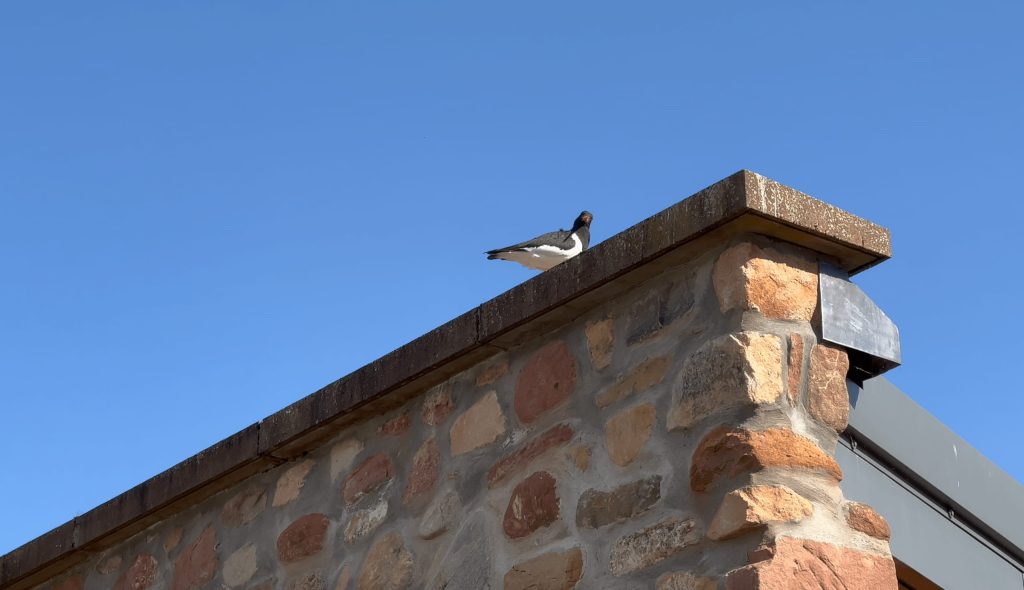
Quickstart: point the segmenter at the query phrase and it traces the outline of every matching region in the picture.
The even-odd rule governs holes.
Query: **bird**
[[[516,262],[530,269],[545,271],[564,261],[576,256],[588,248],[590,240],[590,227],[593,217],[590,212],[583,210],[575,220],[571,230],[562,229],[544,234],[518,244],[485,252],[489,260],[497,259]]]

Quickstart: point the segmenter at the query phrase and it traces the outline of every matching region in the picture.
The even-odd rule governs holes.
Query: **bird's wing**
[[[488,254],[528,249],[544,245],[561,246],[564,244],[572,245],[571,232],[566,230],[561,230],[553,232],[545,233],[530,240],[506,247],[493,250],[486,252]]]

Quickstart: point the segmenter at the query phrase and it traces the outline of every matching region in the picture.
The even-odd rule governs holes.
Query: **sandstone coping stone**
[[[576,587],[583,574],[583,554],[579,546],[566,551],[546,553],[515,565],[504,575],[504,590],[570,590]]]
[[[729,572],[726,578],[726,590],[786,590],[794,588],[811,588],[823,590],[884,589],[895,590],[898,586],[894,562],[891,557],[859,551],[816,541],[787,537],[776,538],[770,558]]]
[[[848,525],[853,529],[879,539],[887,541],[891,539],[891,530],[886,520],[871,507],[865,504],[854,502],[849,502],[844,505],[845,518]]]
[[[724,498],[708,527],[707,536],[714,540],[725,540],[770,523],[781,522],[796,522],[813,514],[813,505],[788,487],[780,485],[757,485],[742,488],[729,493]]]
[[[845,350],[831,345],[816,344],[811,351],[808,379],[808,409],[813,417],[839,432],[844,431],[848,425],[849,415],[849,401],[846,377],[849,370],[849,360]]]
[[[505,416],[502,411],[495,391],[490,391],[456,419],[450,430],[450,442],[452,455],[457,456],[493,443],[505,434],[507,428]]]
[[[322,513],[311,513],[298,518],[285,528],[278,537],[276,544],[278,560],[284,563],[293,563],[307,558],[317,554],[323,549],[326,534],[329,524],[329,519]]]
[[[389,533],[375,542],[367,553],[357,584],[358,590],[405,590],[411,586],[413,575],[414,559],[413,555],[405,546],[401,536],[397,533]]]
[[[389,482],[394,477],[394,470],[392,462],[386,453],[381,452],[373,455],[364,460],[348,477],[342,487],[343,496],[347,504],[353,504],[365,495]]]
[[[548,411],[565,403],[569,398],[575,387],[577,369],[575,359],[565,342],[558,340],[549,343],[533,353],[521,370],[517,382],[514,400],[514,409],[519,420],[525,424],[531,423]]]
[[[499,460],[488,472],[487,477],[488,486],[492,488],[503,481],[511,475],[520,471],[531,462],[553,448],[563,445],[572,439],[575,434],[574,428],[567,424],[560,424],[553,427],[522,445],[515,451]]]
[[[627,520],[641,514],[651,508],[661,497],[661,486],[662,478],[659,474],[618,486],[608,491],[589,489],[583,493],[577,505],[576,520],[578,528],[598,528]]]
[[[200,588],[210,582],[214,577],[219,566],[219,562],[216,551],[217,543],[214,528],[208,525],[192,544],[183,551],[174,562],[174,569],[171,590],[191,590]]]
[[[622,576],[651,566],[687,548],[700,542],[702,534],[699,526],[693,518],[670,517],[636,532],[618,539],[613,546],[610,557],[610,571],[617,576]]]
[[[519,539],[529,535],[540,528],[550,525],[560,517],[560,507],[555,478],[549,473],[541,471],[531,475],[518,484],[512,492],[503,520],[503,529],[507,536],[513,539]]]
[[[635,460],[651,435],[656,414],[656,407],[650,403],[644,403],[623,410],[608,420],[605,426],[606,444],[609,457],[613,463],[621,467],[627,466]]]
[[[732,246],[720,255],[713,272],[713,283],[723,314],[736,309],[757,311],[766,317],[774,319],[809,321],[813,318],[818,301],[818,268],[815,260],[781,252],[772,247],[762,248],[748,241]]]
[[[634,395],[645,391],[662,382],[671,363],[671,358],[666,355],[645,360],[633,368],[631,372],[614,384],[599,394],[595,399],[597,406],[603,408]]]
[[[588,322],[584,329],[593,368],[599,371],[608,367],[611,363],[613,354],[614,332],[614,319],[608,319]]]

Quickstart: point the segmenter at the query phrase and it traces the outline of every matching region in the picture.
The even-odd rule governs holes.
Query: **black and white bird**
[[[591,213],[583,211],[576,219],[571,230],[567,231],[562,229],[548,233],[518,244],[485,252],[489,259],[498,259],[512,261],[532,269],[544,271],[579,254],[588,248],[590,240],[590,227],[593,217]]]

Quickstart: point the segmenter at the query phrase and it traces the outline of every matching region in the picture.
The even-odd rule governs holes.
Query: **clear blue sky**
[[[0,554],[12,549],[533,275],[511,264],[487,262],[480,252],[568,224],[583,207],[595,212],[594,237],[598,242],[740,168],[751,168],[893,229],[896,258],[857,279],[902,328],[905,364],[889,378],[1019,480],[1024,477],[1020,435],[1024,401],[1021,383],[1020,232],[1024,122],[1022,3],[800,3],[683,2],[243,2],[6,2],[0,5],[0,435]]]

